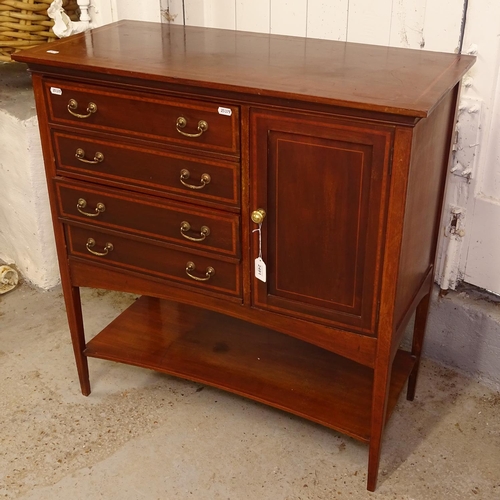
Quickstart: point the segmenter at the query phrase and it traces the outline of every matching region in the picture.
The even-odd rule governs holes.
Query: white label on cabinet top
[[[232,115],[232,110],[230,108],[220,107],[218,109],[218,113],[223,115],[230,116]]]
[[[58,95],[62,95],[62,89],[54,87],[50,87],[50,92],[53,94]]]
[[[260,257],[259,257],[255,259],[255,274],[256,278],[264,282],[266,282],[266,265],[262,258]]]
[[[47,50],[46,52],[50,54],[58,54],[59,52],[60,51],[52,50]]]

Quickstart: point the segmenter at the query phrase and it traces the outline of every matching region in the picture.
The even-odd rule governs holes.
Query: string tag
[[[262,227],[262,223],[259,223],[259,228],[252,231],[253,232],[258,232],[259,236],[259,256],[255,260],[255,277],[263,282],[266,282],[266,265],[262,258],[262,233],[261,229]]]
[[[260,257],[256,259],[255,260],[255,277],[263,282],[266,282],[266,265],[264,261],[263,261],[261,257]]]

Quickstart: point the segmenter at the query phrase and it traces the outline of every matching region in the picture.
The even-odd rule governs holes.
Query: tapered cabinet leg
[[[72,341],[77,368],[82,394],[88,396],[91,392],[89,376],[88,362],[87,358],[83,353],[86,344],[85,341],[83,321],[80,296],[79,287],[71,287],[70,293],[65,293],[65,301],[68,320]]]
[[[372,434],[370,438],[369,447],[368,469],[367,482],[367,489],[372,492],[376,490],[378,475],[381,451],[382,437],[384,429],[385,417],[385,405],[383,401],[380,401],[380,407],[376,415],[372,416]]]
[[[381,450],[382,438],[385,426],[387,406],[391,375],[391,365],[389,362],[389,353],[386,353],[387,358],[387,362],[375,367],[372,401],[372,409],[371,430],[369,446],[367,489],[370,491],[375,491],[377,482]]]
[[[375,491],[377,484],[379,465],[380,461],[381,443],[380,439],[377,440],[371,439],[369,449],[368,473],[367,484],[367,490],[373,492]]]
[[[416,309],[412,347],[412,354],[416,357],[416,362],[408,380],[407,399],[413,401],[415,394],[420,362],[424,338],[428,316],[431,295],[430,291],[420,302]]]

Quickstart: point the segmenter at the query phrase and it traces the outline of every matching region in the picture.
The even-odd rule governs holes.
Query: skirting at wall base
[[[457,291],[450,291],[444,296],[439,296],[439,289],[436,285],[432,296],[426,337],[423,352],[424,356],[464,372],[468,375],[480,380],[495,390],[500,391],[500,334],[500,301],[494,296],[480,291],[475,287],[467,285],[460,285]]]

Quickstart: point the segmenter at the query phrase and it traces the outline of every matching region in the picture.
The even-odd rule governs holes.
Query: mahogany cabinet
[[[219,387],[304,417],[369,443],[368,489],[375,490],[384,425],[406,383],[408,398],[413,400],[428,308],[441,207],[461,78],[475,60],[466,56],[240,32],[124,21],[16,54],[15,59],[28,63],[32,73],[64,295],[82,393],[91,394],[87,358],[98,357],[144,367]],[[133,292],[143,296],[90,341],[84,335],[79,289],[84,286]],[[416,311],[412,352],[398,349],[405,327]]]

